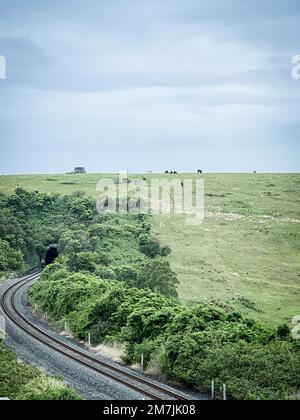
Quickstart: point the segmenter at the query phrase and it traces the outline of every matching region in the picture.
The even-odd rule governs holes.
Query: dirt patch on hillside
[[[215,212],[206,212],[205,215],[205,217],[209,218],[213,218],[218,220],[233,221],[246,221],[247,219],[247,217],[246,216],[234,213]]]
[[[268,220],[277,221],[283,223],[300,224],[300,220],[299,219],[291,218],[284,218],[276,217],[268,215],[262,215],[261,218],[263,219],[265,219],[261,221]]]

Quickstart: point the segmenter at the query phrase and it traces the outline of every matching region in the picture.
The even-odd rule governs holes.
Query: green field
[[[236,307],[255,318],[274,325],[291,320],[294,315],[300,314],[300,174],[207,174],[203,176],[205,183],[205,207],[206,215],[204,223],[198,226],[186,226],[185,216],[173,216],[157,215],[153,217],[153,229],[161,241],[171,246],[172,250],[170,261],[180,280],[179,292],[182,299],[190,304],[205,299],[214,299],[224,304]],[[99,179],[117,176],[113,175],[85,174],[87,175],[44,175],[0,176],[0,192],[11,193],[16,187],[43,192],[52,192],[67,194],[80,190],[91,196],[96,197],[96,184]],[[180,174],[181,178],[195,177],[198,175]],[[149,180],[158,175],[144,175]]]

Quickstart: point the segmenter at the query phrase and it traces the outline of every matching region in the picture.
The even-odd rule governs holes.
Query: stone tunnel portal
[[[58,248],[59,247],[54,246],[50,246],[46,254],[45,260],[45,264],[46,266],[52,264],[58,256],[59,255]]]

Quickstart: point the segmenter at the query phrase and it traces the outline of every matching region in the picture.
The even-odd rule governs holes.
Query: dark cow
[[[176,171],[170,171],[170,173],[167,169],[165,172],[165,174],[177,175],[179,173]]]

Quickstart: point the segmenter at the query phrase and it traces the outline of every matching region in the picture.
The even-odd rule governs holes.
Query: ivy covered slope
[[[117,216],[113,215],[102,216],[97,214],[94,199],[86,198],[82,192],[76,192],[71,196],[63,196],[34,192],[27,192],[18,188],[13,196],[0,195],[0,244],[2,250],[0,264],[0,271],[1,275],[14,271],[22,270],[40,263],[48,248],[49,244],[59,243],[62,253],[68,257],[67,265],[71,271],[85,271],[94,272],[102,278],[113,279],[126,279],[128,284],[143,287],[148,287],[173,296],[177,296],[176,287],[178,282],[176,276],[171,270],[168,262],[162,259],[170,253],[169,247],[160,245],[158,241],[151,237],[151,227],[144,215]]]
[[[2,249],[0,263],[0,274],[19,271],[27,267],[31,267],[39,263],[42,256],[44,256],[49,244],[58,242],[61,234],[69,228],[74,227],[82,220],[87,220],[93,216],[93,203],[89,200],[81,198],[77,193],[74,197],[60,197],[54,194],[42,194],[35,192],[27,192],[19,188],[13,195],[7,196],[0,194],[0,249]]]
[[[81,398],[70,388],[65,386],[61,380],[56,378],[46,376],[36,368],[28,366],[17,360],[15,356],[12,352],[5,349],[0,341],[0,397],[6,397],[12,400],[77,400]]]

